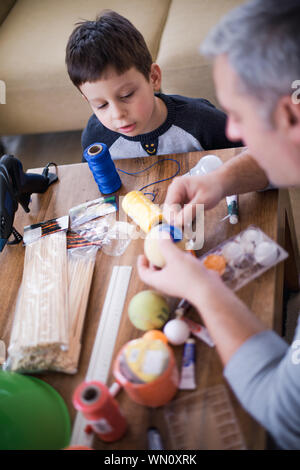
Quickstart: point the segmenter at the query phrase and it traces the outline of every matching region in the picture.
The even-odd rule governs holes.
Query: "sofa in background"
[[[0,136],[7,135],[30,134],[83,129],[92,111],[70,81],[66,71],[65,60],[65,49],[68,38],[76,23],[81,20],[94,20],[101,10],[108,8],[115,10],[127,17],[143,34],[151,52],[154,61],[159,64],[163,72],[162,91],[167,93],[206,98],[217,105],[211,74],[211,66],[208,59],[201,57],[198,51],[200,43],[212,26],[228,11],[244,1],[241,0],[73,0],[0,0],[0,80],[4,81],[6,88],[6,104],[0,104]]]

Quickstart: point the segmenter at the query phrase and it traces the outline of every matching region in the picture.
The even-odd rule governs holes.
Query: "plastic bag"
[[[69,288],[69,305],[70,309],[69,330],[69,347],[67,351],[60,350],[52,365],[52,369],[66,373],[73,374],[77,372],[80,352],[81,348],[81,336],[87,307],[88,303],[89,295],[98,248],[97,246],[89,246],[85,247],[74,248],[68,250],[68,266]]]
[[[68,272],[66,242],[66,231],[60,231],[40,238],[26,246],[22,281],[18,296],[8,351],[9,356],[4,369],[23,372],[32,372],[51,369],[56,356],[59,352],[68,348],[69,342],[69,310],[68,287]]]

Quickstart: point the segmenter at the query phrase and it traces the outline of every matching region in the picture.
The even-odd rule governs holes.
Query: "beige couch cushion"
[[[0,3],[0,26],[3,21],[4,21],[10,10],[14,5],[16,2],[16,0],[1,0]]]
[[[209,31],[227,11],[245,2],[241,0],[189,0],[188,2],[180,0],[173,0],[169,12],[167,21],[165,26],[157,59],[158,64],[162,67],[162,89],[165,93],[174,94],[180,94],[192,97],[203,97],[217,104],[211,72],[211,65],[209,59],[202,57],[198,51],[201,43]]]
[[[7,93],[5,109],[1,109],[0,126],[2,135],[45,132],[80,129],[84,127],[92,111],[71,82],[67,74],[65,64],[65,49],[68,38],[76,22],[82,19],[93,20],[102,9],[109,8],[117,11],[131,20],[144,36],[155,60],[163,27],[169,10],[170,0],[53,0],[49,1],[33,0],[18,0],[14,7],[0,28],[0,50],[1,80],[5,80]]]

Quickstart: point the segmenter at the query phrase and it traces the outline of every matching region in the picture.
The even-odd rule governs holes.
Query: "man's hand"
[[[158,269],[149,264],[147,258],[143,255],[138,256],[138,272],[140,277],[145,283],[166,294],[175,297],[184,298],[194,305],[199,296],[199,290],[204,296],[209,295],[214,295],[217,284],[222,284],[218,274],[212,271],[208,271],[197,258],[190,253],[180,250],[172,240],[163,239],[159,239],[159,246],[165,259],[165,265],[162,269]]]
[[[241,194],[253,191],[262,190],[268,186],[269,182],[264,171],[246,150],[230,160],[213,172],[206,175],[192,176],[182,176],[174,179],[168,190],[164,206],[164,217],[170,224],[174,224],[180,226],[191,222],[196,217],[196,204],[204,204],[204,209],[209,210],[216,206],[224,197],[236,194]]]
[[[207,175],[191,176],[183,176],[175,178],[168,188],[168,190],[164,205],[164,218],[170,223],[179,226],[192,221],[196,217],[196,204],[204,204],[204,209],[206,210],[211,209],[218,204],[223,197],[223,190],[216,172]]]
[[[240,299],[223,283],[220,277],[216,272],[206,269],[198,259],[189,253],[182,252],[171,240],[161,239],[159,243],[166,262],[165,266],[161,270],[150,266],[148,261],[144,255],[140,255],[138,259],[138,270],[140,278],[147,284],[167,295],[186,299],[198,310],[216,345],[224,365],[228,362],[236,350],[251,336],[265,329],[265,327]]]

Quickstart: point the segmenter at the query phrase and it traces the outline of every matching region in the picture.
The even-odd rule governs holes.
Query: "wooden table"
[[[286,262],[276,266],[240,290],[237,295],[270,327],[281,333],[282,323],[282,298],[285,276],[289,286],[296,287],[297,269],[292,252],[295,247],[295,235],[288,194],[286,190],[274,191],[241,195],[239,199],[240,219],[238,225],[232,225],[227,221],[219,222],[227,213],[225,201],[221,201],[218,206],[205,215],[205,242],[200,254],[205,252],[231,236],[237,234],[251,224],[257,225],[269,236],[290,251],[291,255]],[[81,354],[78,374],[71,376],[60,373],[43,374],[39,376],[54,387],[66,401],[73,422],[76,413],[71,403],[71,397],[75,387],[83,381],[87,370],[98,324],[110,279],[113,265],[129,265],[133,267],[132,274],[114,352],[114,358],[121,346],[131,339],[141,336],[142,332],[137,330],[128,319],[127,310],[130,299],[138,292],[147,288],[138,277],[136,266],[137,255],[143,252],[143,239],[138,239],[131,242],[125,253],[119,257],[109,257],[99,250],[96,264],[83,333]],[[23,234],[23,226],[30,224],[66,215],[71,207],[83,202],[99,197],[99,192],[87,164],[75,164],[58,167],[59,182],[49,188],[45,194],[32,196],[31,210],[28,215],[20,207],[15,218],[15,228]],[[94,449],[147,449],[146,431],[149,425],[156,425],[160,430],[166,449],[170,448],[170,441],[165,421],[163,408],[152,410],[133,403],[122,390],[117,397],[123,411],[129,422],[129,429],[125,437],[116,443],[106,444],[95,438]],[[1,256],[0,289],[1,308],[0,319],[0,336],[8,346],[16,297],[20,286],[24,260],[24,246],[6,246]],[[197,340],[197,385],[199,390],[225,383],[222,376],[222,366],[215,350]],[[146,184],[173,175],[177,168],[176,163],[169,160],[155,165],[152,169],[138,176],[131,176],[121,173],[122,187],[116,195],[124,195],[132,189],[139,189]],[[265,432],[239,405],[228,388],[231,401],[248,449],[263,449],[265,445]],[[116,161],[116,167],[132,172],[140,170],[159,160],[167,157],[154,157]],[[204,155],[211,152],[195,152],[169,156],[180,162],[181,168],[180,174],[184,174]],[[156,202],[163,203],[170,180],[150,187],[157,193]],[[228,149],[213,152],[225,161],[239,154],[240,149]],[[182,354],[182,347],[175,347],[174,351],[180,368]],[[193,421],[185,424],[194,428],[195,433],[199,432],[199,423]],[[187,396],[191,392],[180,391],[175,398]],[[114,381],[110,373],[108,386]]]

